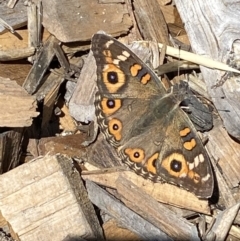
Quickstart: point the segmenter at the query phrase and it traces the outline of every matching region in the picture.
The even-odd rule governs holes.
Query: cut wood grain
[[[126,4],[110,3],[108,4],[100,3],[96,0],[87,0],[89,1],[81,0],[77,1],[73,0],[54,0],[50,1],[46,0],[42,0],[43,10],[43,26],[50,32],[57,37],[60,41],[65,42],[86,41],[90,40],[93,34],[100,30],[103,30],[113,35],[114,36],[118,36],[127,33],[132,25],[132,22],[129,16],[128,12],[126,8]]]
[[[103,238],[101,229],[93,207],[89,200],[85,189],[77,171],[73,169],[71,159],[59,155],[57,156],[46,156],[20,166],[0,176],[1,189],[0,192],[0,210],[3,216],[10,224],[14,232],[17,233],[21,241],[36,240],[55,240],[57,241],[67,239],[69,240],[78,237],[84,237],[91,239],[102,240]]]
[[[230,53],[233,47],[234,42],[239,39],[240,32],[239,31],[240,20],[239,16],[240,12],[239,3],[236,1],[211,0],[206,2],[200,1],[190,1],[176,0],[175,2],[178,10],[185,25],[186,30],[194,52],[204,56],[209,56],[216,60],[226,63],[230,56]],[[204,67],[201,67],[202,74],[207,85],[208,91],[216,108],[218,109],[224,125],[230,135],[231,135],[240,141],[240,105],[238,104],[240,100],[239,84],[236,78],[231,78],[226,81],[226,83],[221,86],[216,88],[212,88],[223,75],[223,72],[209,69]],[[239,42],[235,43],[239,46]]]
[[[31,96],[21,87],[14,81],[0,77],[0,107],[1,111],[0,118],[0,127],[24,127],[32,125],[32,118],[36,117],[40,114],[36,110],[37,105],[35,99]]]
[[[168,241],[172,240],[171,238],[151,224],[135,213],[130,210],[119,201],[111,195],[101,188],[92,182],[86,180],[86,186],[90,200],[97,206],[102,210],[119,221],[122,225],[137,234],[144,240],[161,240]]]

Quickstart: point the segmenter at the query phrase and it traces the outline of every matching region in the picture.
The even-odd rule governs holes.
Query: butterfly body
[[[165,89],[153,71],[144,63],[128,48],[116,40],[104,34],[95,34],[92,39],[92,49],[97,65],[97,83],[98,89],[95,100],[96,114],[100,129],[110,144],[115,147],[122,161],[139,174],[154,181],[165,181],[182,187],[192,192],[200,198],[207,198],[212,195],[213,187],[213,176],[209,159],[205,150],[192,123],[179,106],[183,96],[181,93],[178,97],[174,92],[167,93]]]

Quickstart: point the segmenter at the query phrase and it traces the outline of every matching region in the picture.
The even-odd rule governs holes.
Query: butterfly
[[[100,33],[96,33],[92,38],[92,45],[91,49],[97,65],[97,84],[98,90],[95,97],[95,105],[98,124],[107,141],[115,148],[121,160],[138,174],[155,182],[166,182],[174,184],[183,188],[193,193],[200,198],[208,198],[212,195],[214,183],[212,171],[209,158],[194,126],[186,114],[179,106],[185,96],[172,91],[167,92],[156,74],[139,58],[127,47],[115,39],[107,35]]]

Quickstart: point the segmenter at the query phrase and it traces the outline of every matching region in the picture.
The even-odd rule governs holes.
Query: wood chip
[[[37,105],[35,99],[31,96],[21,87],[14,81],[0,77],[0,107],[1,111],[0,118],[0,127],[21,127],[30,126],[32,123],[32,118],[36,117],[40,114],[36,110]]]
[[[238,212],[240,207],[240,203],[238,203],[233,206],[219,213],[213,226],[210,232],[207,236],[207,240],[208,240],[208,236],[212,236],[212,233],[216,234],[215,235],[215,240],[225,240],[231,227],[234,220]]]
[[[58,38],[62,42],[89,41],[94,33],[100,30],[106,31],[114,36],[122,35],[127,33],[132,25],[132,22],[130,18],[125,4],[120,4],[116,3],[102,4],[97,2],[99,1],[91,0],[86,1],[84,0],[80,0],[76,2],[75,0],[51,0],[53,1],[46,0],[42,0],[43,10],[43,24],[46,29]]]
[[[165,183],[164,184],[158,183],[154,183],[139,176],[133,172],[129,171],[117,171],[108,173],[107,171],[101,172],[101,169],[99,172],[94,174],[90,173],[84,172],[82,177],[86,180],[90,180],[102,185],[113,188],[117,188],[116,184],[117,180],[120,175],[132,182],[147,193],[160,202],[187,209],[196,211],[202,213],[210,214],[209,206],[208,205],[208,201],[204,200],[199,200],[196,196],[191,193],[172,185]]]
[[[178,216],[173,212],[162,205],[152,198],[139,188],[130,181],[126,180],[120,176],[117,180],[116,184],[117,186],[117,190],[121,197],[121,199],[129,208],[137,213],[153,224],[161,230],[168,235],[174,240],[198,240],[200,241],[197,230],[195,226],[184,219]]]
[[[97,206],[102,210],[118,220],[124,226],[137,234],[145,240],[172,240],[165,234],[154,226],[132,211],[126,207],[120,202],[115,198],[104,190],[92,182],[86,180],[86,186],[90,200]]]
[[[0,5],[1,18],[5,20],[9,25],[15,29],[15,28],[19,28],[23,26],[26,26],[27,22],[27,9],[25,5],[24,6],[24,1],[18,1],[13,9],[9,9],[9,8],[7,5],[7,1],[3,1]],[[2,33],[6,31],[7,30],[3,27],[5,26],[0,25],[0,33]]]
[[[55,43],[59,43],[59,42],[54,36],[50,36],[46,42],[45,43],[43,48],[39,54],[37,59],[33,65],[31,70],[26,78],[23,87],[29,92],[27,93],[33,94],[39,86],[40,85],[45,73],[49,66],[55,54],[55,51],[53,47]]]
[[[1,187],[0,194],[0,210],[3,216],[10,224],[14,232],[18,235],[20,240],[30,241],[35,240],[54,240],[58,241],[66,238],[81,237],[86,236],[91,239],[103,240],[102,232],[93,207],[88,198],[86,191],[80,178],[79,173],[73,170],[71,159],[59,155],[57,156],[46,156],[20,166],[9,172],[0,176]]]

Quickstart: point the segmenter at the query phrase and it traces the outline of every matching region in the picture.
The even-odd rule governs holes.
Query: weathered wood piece
[[[27,61],[24,60],[5,63],[1,62],[0,65],[0,72],[1,77],[6,78],[8,78],[16,81],[18,85],[22,86],[23,83],[27,75],[31,68],[31,66]]]
[[[55,54],[55,51],[53,47],[55,43],[59,43],[59,42],[54,36],[50,36],[46,42],[37,59],[34,63],[31,70],[26,78],[23,87],[29,92],[27,93],[33,94],[39,86],[40,85],[45,73]]]
[[[42,22],[41,1],[38,1],[38,5],[33,2],[28,2],[27,12],[28,14],[28,29],[29,39],[28,37],[29,46],[36,48],[40,46],[42,29],[42,25],[41,24]]]
[[[92,52],[90,52],[85,62],[78,80],[77,85],[71,98],[69,102],[69,109],[71,116],[75,118],[78,122],[79,121],[87,123],[90,121],[94,120],[95,116],[95,110],[94,103],[96,88],[96,66],[94,58]]]
[[[214,233],[215,239],[216,240],[226,240],[226,238],[228,234],[234,220],[238,212],[240,207],[240,203],[238,203],[233,206],[228,208],[217,215],[216,220],[212,228],[208,234],[206,238],[208,239],[205,240],[211,240],[207,237],[212,237]]]
[[[192,47],[195,53],[206,56],[210,56],[212,58],[226,63],[230,56],[230,51],[232,50],[234,41],[238,47],[239,31],[240,20],[239,16],[240,12],[239,3],[236,1],[226,1],[220,0],[216,1],[212,0],[205,2],[197,0],[198,1],[190,1],[176,0],[175,3],[183,21]],[[209,93],[215,106],[216,106],[223,121],[223,123],[229,134],[240,140],[240,105],[238,104],[240,100],[239,84],[236,78],[230,78],[221,87],[212,88],[223,75],[223,72],[209,69],[201,66],[201,70],[207,85]]]
[[[0,176],[1,189],[0,192],[0,210],[3,216],[10,224],[14,232],[18,234],[21,241],[35,240],[60,240],[78,238],[84,237],[90,239],[103,240],[102,231],[97,218],[93,207],[87,196],[87,193],[84,187],[78,172],[73,169],[71,159],[59,155],[57,156],[46,156],[20,166]]]
[[[2,50],[21,49],[29,47],[29,43],[28,41],[29,37],[29,33],[27,29],[23,29],[19,30],[16,30],[14,35],[11,33],[7,32],[1,35],[0,36],[0,40],[1,44],[0,49]],[[42,36],[42,41],[45,42],[50,35],[50,34],[46,29],[43,29]]]
[[[134,8],[134,13],[136,17],[138,26],[143,37],[147,40],[152,40],[169,45],[170,45],[168,34],[168,29],[163,15],[161,9],[157,0],[151,0],[147,1],[143,0],[136,0],[133,2]]]
[[[35,52],[35,48],[31,47],[27,47],[29,48],[19,49],[18,50],[14,49],[5,51],[0,51],[0,61],[10,61],[17,60],[21,59],[26,58],[33,55]]]
[[[82,133],[81,134],[69,135],[64,136],[52,137],[41,138],[38,146],[40,155],[44,155],[48,154],[53,155],[60,153],[65,155],[69,157],[78,158],[84,157],[86,154],[87,149],[80,144],[86,139],[86,134]]]
[[[96,0],[87,0],[89,1],[81,0],[76,2],[75,0],[55,0],[51,1],[47,0],[42,0],[43,10],[43,26],[50,32],[57,37],[60,41],[65,42],[85,41],[89,41],[94,33],[100,30],[103,30],[115,36],[127,33],[132,25],[132,22],[130,18],[125,4],[111,3],[108,4],[100,3]]]
[[[103,228],[105,237],[107,241],[121,240],[142,241],[143,241],[139,236],[127,229],[123,227],[120,227],[119,223],[115,219],[111,219],[103,223]]]
[[[1,17],[4,21],[8,23],[11,27],[15,29],[26,25],[27,23],[27,9],[25,5],[23,0],[21,0],[16,3],[15,7],[11,9],[7,6],[8,2],[9,1],[1,1],[0,7]],[[0,25],[0,33],[2,33],[6,31],[7,30],[3,27],[5,26]]]
[[[7,130],[1,133],[0,136],[0,174],[1,174],[8,171],[13,168],[19,165],[19,163],[21,155],[21,146],[23,138],[24,130],[24,128],[14,128],[11,130]]]
[[[183,218],[179,217],[172,211],[168,209],[163,205],[159,203],[148,195],[143,191],[131,182],[125,179],[120,176],[117,180],[117,190],[121,197],[121,199],[129,208],[137,213],[146,220],[153,224],[165,233],[174,240],[200,240],[196,227]]]
[[[40,114],[36,110],[36,102],[34,98],[28,94],[26,92],[23,88],[19,86],[16,82],[9,79],[1,78],[0,76],[0,107],[1,111],[0,118],[0,127],[24,127],[32,125],[32,118],[36,117]]]
[[[44,97],[44,101],[42,115],[42,129],[44,129],[48,123],[52,116],[54,107],[59,91],[59,89],[64,79],[63,75],[60,74],[64,72],[60,70],[59,72],[61,72],[58,74],[54,73],[56,72],[51,72],[44,80],[43,84],[39,89],[36,94],[37,100],[41,101]]]
[[[101,171],[87,174],[89,173],[84,171],[82,174],[83,179],[93,181],[101,185],[109,187],[116,189],[117,187],[117,180],[120,175],[133,183],[144,191],[149,195],[158,201],[164,203],[194,211],[207,214],[210,214],[209,206],[208,205],[208,201],[204,200],[200,200],[195,196],[191,193],[172,185],[165,183],[164,184],[160,183],[154,183],[151,181],[145,179],[131,171],[112,171],[108,172],[99,170]]]
[[[123,226],[129,229],[137,234],[144,240],[172,240],[171,238],[144,219],[126,207],[120,202],[115,198],[104,190],[92,182],[86,180],[86,186],[90,200],[97,206],[102,210],[118,220]]]

